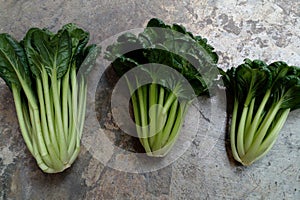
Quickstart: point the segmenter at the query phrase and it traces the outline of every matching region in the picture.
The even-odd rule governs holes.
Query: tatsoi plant
[[[225,72],[220,70],[226,87],[234,102],[230,132],[230,139],[232,152],[235,159],[244,165],[249,165],[264,156],[273,146],[288,116],[289,112],[300,107],[300,68],[295,66],[290,66],[283,62],[279,61],[268,65],[262,61],[258,60],[253,61],[246,59],[244,63],[235,68],[231,68]]]
[[[213,48],[207,44],[207,40],[199,36],[195,36],[189,32],[182,26],[175,24],[171,26],[164,24],[160,19],[151,19],[142,33],[135,35],[131,33],[126,33],[120,36],[115,44],[108,46],[105,58],[112,62],[112,66],[116,73],[121,77],[134,68],[138,68],[146,73],[142,76],[137,75],[132,78],[126,77],[129,90],[132,95],[131,99],[137,134],[148,156],[161,157],[165,156],[170,150],[178,137],[185,115],[192,101],[195,97],[200,95],[209,94],[209,88],[218,73],[214,73],[215,65],[218,61],[218,57]],[[151,83],[142,85],[143,80],[149,78]],[[178,73],[173,73],[161,66],[166,66]],[[192,88],[192,94],[186,84]],[[179,74],[184,80],[179,78]]]
[[[78,154],[80,149],[80,142],[85,115],[87,85],[83,77],[77,80],[77,73],[83,61],[91,52],[96,50],[95,46],[90,46],[86,47],[89,39],[89,33],[77,27],[73,24],[67,24],[55,34],[46,29],[31,28],[21,42],[16,41],[13,37],[7,34],[0,34],[0,75],[12,91],[19,123],[24,140],[29,150],[36,160],[39,167],[46,173],[55,173],[60,172],[71,166]]]

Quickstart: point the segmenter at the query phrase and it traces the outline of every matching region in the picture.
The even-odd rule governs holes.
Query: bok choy
[[[178,24],[168,25],[158,19],[153,18],[149,21],[145,30],[137,35],[130,33],[126,33],[120,36],[114,44],[108,46],[106,53],[106,59],[112,62],[112,66],[119,77],[125,76],[127,81],[128,87],[131,94],[131,99],[137,135],[148,156],[163,157],[169,152],[176,141],[179,135],[181,127],[190,104],[198,95],[208,95],[213,81],[216,77],[217,73],[214,72],[218,58],[213,47],[208,44],[206,39],[199,36],[195,36],[190,32],[186,31],[184,27]],[[128,77],[128,72],[135,69],[139,69],[144,72],[141,76],[137,74],[132,77]],[[150,81],[146,84],[142,84],[146,79]]]
[[[22,41],[18,42],[11,36],[5,33],[0,35],[0,75],[12,91],[14,99],[19,124],[23,137],[28,149],[36,160],[41,170],[47,173],[55,173],[60,172],[71,166],[71,165],[77,157],[80,149],[80,143],[85,115],[86,94],[87,86],[84,77],[77,78],[78,69],[91,52],[96,52],[96,45],[87,46],[89,38],[89,33],[79,28],[73,24],[67,24],[60,30],[56,34],[46,29],[31,28]]]
[[[272,63],[268,65],[264,62],[260,60],[253,60],[245,59],[245,62],[236,68],[232,68],[226,71],[220,70],[222,75],[223,80],[229,95],[233,97],[233,109],[230,132],[230,138],[232,153],[235,159],[244,165],[249,165],[261,158],[268,153],[276,141],[281,129],[284,125],[290,111],[300,108],[300,68],[295,66],[288,66],[285,62],[279,61]]]

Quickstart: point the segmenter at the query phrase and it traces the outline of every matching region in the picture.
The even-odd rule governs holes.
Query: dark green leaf
[[[272,79],[270,70],[268,69],[264,63],[256,62],[258,61],[254,61],[251,63],[246,63],[241,65],[237,67],[235,75],[236,75],[236,87],[238,94],[245,94],[239,97],[239,98],[243,96],[244,98],[249,93],[251,93],[252,98],[253,98],[260,95],[265,93],[268,88],[270,87]],[[248,105],[249,101],[245,103]]]
[[[47,31],[35,28],[29,31],[24,39],[24,44],[27,54],[27,56],[30,61],[30,68],[33,73],[38,76],[41,68],[39,67],[44,67],[49,75],[50,77],[54,73],[56,73],[58,79],[64,75],[68,69],[70,61],[72,54],[72,42],[66,29],[58,34],[52,35]]]
[[[71,39],[72,47],[72,62],[76,62],[77,69],[81,64],[82,63],[86,56],[85,48],[89,40],[89,33],[80,28],[78,28],[75,24],[71,23],[63,26],[63,27],[58,33],[58,34],[62,33],[66,30],[68,32]]]
[[[0,34],[0,77],[2,77],[5,81],[7,85],[11,88],[12,84],[13,84],[19,88],[21,88],[20,79],[26,84],[30,86],[31,82],[27,59],[24,50],[20,44],[8,34]]]

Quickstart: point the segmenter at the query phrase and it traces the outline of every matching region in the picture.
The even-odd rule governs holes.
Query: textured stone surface
[[[234,162],[231,156],[226,130],[226,120],[224,95],[220,95],[211,100],[199,98],[199,103],[190,109],[197,113],[199,126],[188,149],[178,158],[164,167],[151,172],[137,173],[124,172],[111,168],[118,160],[127,159],[124,168],[143,167],[137,156],[130,156],[130,152],[141,152],[140,147],[136,141],[122,133],[117,129],[109,112],[104,109],[108,105],[109,84],[101,83],[106,93],[102,93],[98,115],[102,130],[92,127],[85,129],[82,148],[79,157],[71,168],[60,174],[45,174],[41,172],[24,144],[17,122],[12,95],[1,78],[0,81],[0,199],[300,199],[300,148],[300,111],[292,111],[273,149],[261,160],[249,167],[243,167]],[[192,32],[206,37],[217,50],[220,57],[220,67],[226,68],[240,64],[245,57],[263,59],[268,62],[283,60],[292,65],[300,65],[300,2],[284,0],[261,1],[255,0],[205,0],[151,0],[138,1],[132,0],[119,0],[85,1],[81,0],[59,1],[48,1],[0,0],[0,32],[8,32],[20,40],[31,26],[46,27],[54,31],[66,23],[73,22],[91,32],[91,43],[98,43],[117,33],[135,28],[143,28],[150,17],[158,17],[169,23],[177,22],[184,25]],[[95,137],[97,132],[105,134],[107,141],[127,151],[121,152],[115,147],[97,146],[103,138]],[[192,127],[191,119],[187,119],[185,126]],[[97,155],[107,155],[104,163]]]

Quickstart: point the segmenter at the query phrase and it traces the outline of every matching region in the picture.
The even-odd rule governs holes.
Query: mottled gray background
[[[199,121],[206,129],[199,129],[193,142],[187,151],[170,165],[156,171],[145,173],[130,173],[116,170],[103,165],[84,144],[79,157],[71,168],[60,174],[49,175],[41,172],[26,148],[20,133],[16,117],[12,95],[2,80],[0,81],[0,199],[300,199],[300,125],[299,110],[291,113],[274,147],[266,157],[249,167],[242,167],[233,161],[229,149],[228,140],[225,135],[226,124],[224,99],[216,97],[212,100],[221,104],[211,113],[206,106],[192,107],[201,113]],[[220,67],[226,68],[240,64],[245,57],[263,59],[268,62],[283,60],[292,65],[300,65],[300,2],[296,0],[226,0],[190,0],[142,0],[117,0],[85,1],[81,0],[59,1],[48,1],[0,0],[0,32],[8,32],[20,40],[31,26],[46,27],[55,31],[68,22],[76,23],[90,32],[92,43],[99,43],[113,35],[130,29],[143,27],[151,17],[158,17],[169,23],[177,22],[184,25],[192,32],[206,37],[217,50],[220,57]],[[99,113],[107,136],[119,146],[132,151],[133,142],[123,135],[115,134],[116,128],[112,122],[110,113]],[[107,104],[107,99],[100,98],[99,104]],[[207,99],[199,99],[204,104],[211,105]],[[89,134],[87,130],[83,139],[89,140]],[[128,160],[128,165],[133,165],[134,160]]]

